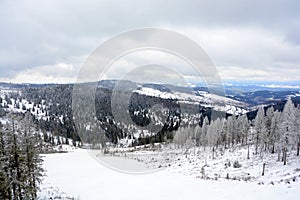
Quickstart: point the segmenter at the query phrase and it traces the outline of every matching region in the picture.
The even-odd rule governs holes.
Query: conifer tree
[[[264,143],[265,138],[263,137],[264,135],[265,130],[266,132],[265,125],[265,115],[264,108],[261,106],[260,106],[257,113],[256,117],[254,121],[255,133],[255,154],[258,154],[258,150],[259,146],[263,141]]]
[[[0,131],[0,176],[1,184],[0,189],[1,199],[15,200],[28,199],[36,199],[37,197],[38,184],[42,175],[43,170],[41,166],[42,162],[38,149],[38,143],[42,141],[37,140],[32,128],[32,122],[30,122],[30,117],[31,115],[28,111],[22,121],[21,117],[13,114],[10,115],[10,123],[3,127]],[[18,121],[18,126],[15,125]]]
[[[295,142],[296,129],[296,125],[295,127],[296,121],[296,109],[291,99],[291,97],[289,97],[286,103],[282,112],[281,119],[281,142],[283,146],[283,161],[285,166],[287,162],[287,157],[288,145],[291,145],[294,140]]]

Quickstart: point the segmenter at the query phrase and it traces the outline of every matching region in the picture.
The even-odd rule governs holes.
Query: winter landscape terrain
[[[72,112],[70,102],[72,85],[37,85],[1,84],[1,135],[3,180],[11,181],[14,176],[21,181],[29,178],[10,172],[5,172],[6,162],[15,166],[15,172],[35,169],[42,175],[34,181],[38,183],[37,195],[30,198],[45,199],[151,199],[197,199],[201,198],[214,199],[298,199],[300,182],[299,138],[299,92],[296,88],[263,90],[255,89],[240,93],[235,92],[239,86],[226,88],[231,94],[223,98],[229,104],[220,104],[221,97],[211,96],[204,87],[194,87],[194,95],[185,93],[184,87],[172,92],[163,86],[152,84],[141,85],[133,94],[131,112],[134,123],[154,122],[162,128],[157,134],[151,130],[136,129],[132,122],[124,121],[121,126],[103,106],[97,111],[101,129],[106,130],[104,140],[91,132],[98,126],[83,121],[84,132],[88,137],[79,133],[70,115]],[[162,103],[165,110],[173,110],[177,112],[167,112],[167,120],[163,124],[161,115],[166,113],[146,112],[150,103]],[[114,81],[99,82],[99,102],[103,102],[103,98],[110,97],[109,91]],[[198,113],[190,113],[177,107],[176,101],[186,105],[199,104]],[[27,159],[22,169],[23,159],[11,159],[7,156],[11,152]],[[209,114],[215,110],[224,114],[214,118]],[[2,195],[9,195],[5,189],[6,182],[3,183]],[[14,191],[14,187],[23,187],[7,183],[7,187]],[[26,149],[31,149],[34,154],[28,154]],[[149,104],[142,105],[140,98]],[[23,192],[33,191],[24,187]],[[11,196],[19,194],[17,189]],[[10,146],[9,140],[16,146]],[[64,105],[64,109],[60,109],[60,105]],[[33,163],[29,165],[31,158]]]
[[[201,176],[200,172],[196,173],[197,170],[189,171],[195,167],[194,162],[191,164],[185,160],[171,163],[175,165],[174,169],[170,168],[152,174],[136,175],[126,174],[115,171],[105,167],[90,156],[88,152],[84,150],[75,150],[71,152],[63,154],[54,154],[46,155],[44,163],[48,175],[45,179],[41,187],[42,191],[40,194],[41,199],[48,199],[51,195],[53,198],[61,196],[65,199],[151,199],[219,199],[299,199],[299,176],[295,182],[291,178],[299,174],[293,170],[299,166],[299,159],[293,161],[291,166],[285,167],[281,165],[273,166],[277,169],[268,169],[265,178],[259,178],[263,185],[255,181],[225,180],[227,179],[213,180],[204,180],[197,176]],[[246,167],[241,170],[236,170],[232,169],[232,174],[250,171],[255,176],[261,177],[261,161],[255,162],[254,160],[253,165],[258,167]],[[225,166],[214,167],[210,167],[217,171],[222,171]],[[235,160],[239,157],[233,155],[228,157],[229,160]],[[275,183],[274,185],[269,183],[272,179]],[[178,168],[179,163],[184,166]],[[246,162],[241,161],[243,165]]]
[[[71,0],[24,0],[20,1],[0,0],[0,200],[169,200],[247,200],[300,200],[300,8],[300,0],[254,0],[250,1],[232,0]]]

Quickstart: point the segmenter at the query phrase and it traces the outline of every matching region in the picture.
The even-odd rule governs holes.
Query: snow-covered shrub
[[[240,168],[241,166],[242,165],[238,163],[240,162],[236,161],[233,163],[233,167],[236,168]]]
[[[230,167],[231,166],[231,162],[228,160],[226,160],[225,167],[226,168]]]

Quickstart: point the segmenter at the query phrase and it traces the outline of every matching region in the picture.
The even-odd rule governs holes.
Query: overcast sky
[[[144,27],[159,27],[174,30],[187,36],[198,43],[207,53],[217,68],[221,77],[225,81],[274,81],[300,81],[300,1],[283,0],[279,1],[246,1],[228,0],[221,1],[201,0],[196,1],[163,0],[157,1],[153,0],[145,1],[141,0],[97,1],[88,0],[76,1],[51,0],[35,1],[10,1],[0,0],[0,81],[35,83],[57,83],[75,82],[78,71],[87,56],[104,41],[121,32]]]

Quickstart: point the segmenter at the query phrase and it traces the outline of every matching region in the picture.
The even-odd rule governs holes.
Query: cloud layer
[[[107,39],[122,31],[143,27],[155,27],[168,28],[186,35],[201,45],[218,68],[221,76],[224,80],[275,80],[279,81],[300,80],[300,16],[299,11],[300,3],[296,1],[257,1],[247,2],[234,0],[208,1],[182,1],[176,0],[158,1],[142,1],[138,0],[124,1],[109,0],[97,1],[61,1],[57,0],[35,1],[31,0],[15,2],[3,0],[0,4],[0,81],[27,82],[74,82],[81,65],[90,52]]]

